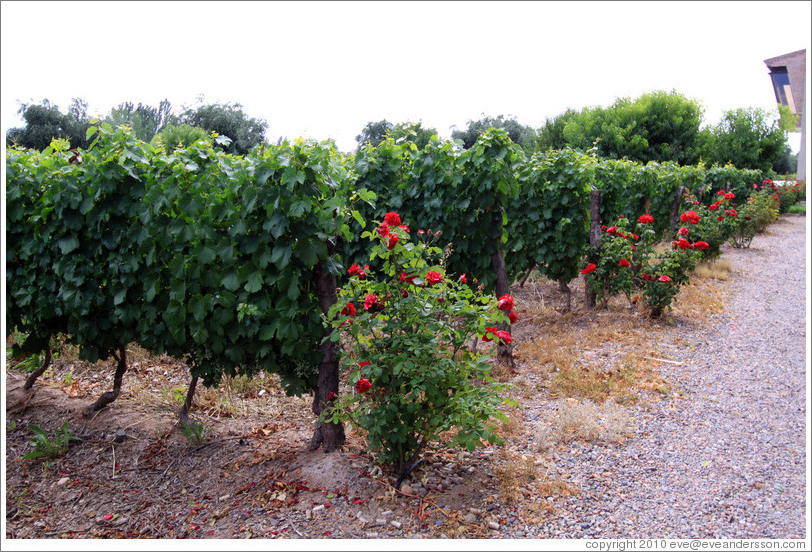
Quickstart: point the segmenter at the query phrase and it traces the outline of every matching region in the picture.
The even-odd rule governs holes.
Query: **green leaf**
[[[253,293],[260,290],[262,288],[263,280],[263,276],[261,271],[255,271],[248,276],[247,282],[243,288],[249,293]]]
[[[203,246],[198,255],[198,259],[200,263],[205,264],[209,264],[215,259],[217,255],[214,249],[208,246]]]
[[[270,261],[280,270],[285,268],[289,263],[292,254],[292,250],[289,246],[285,245],[276,245],[273,250]]]
[[[119,305],[125,301],[127,291],[126,289],[117,293],[114,298],[114,305],[118,306]]]
[[[224,276],[222,281],[223,285],[227,290],[232,291],[236,291],[239,286],[239,279],[237,274],[235,271],[231,271]]]
[[[66,254],[71,252],[79,247],[79,239],[75,236],[69,236],[69,237],[58,240],[58,244],[62,254]]]

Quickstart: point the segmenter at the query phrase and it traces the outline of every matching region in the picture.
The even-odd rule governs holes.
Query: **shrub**
[[[699,223],[699,215],[694,211],[688,211],[681,216],[687,226],[681,228],[673,244],[674,248],[658,255],[654,253],[653,244],[657,234],[653,229],[654,218],[646,213],[637,219],[636,228],[641,234],[629,233],[630,220],[621,216],[615,225],[603,229],[606,235],[601,247],[599,263],[587,265],[582,272],[587,278],[587,284],[605,304],[608,297],[622,292],[629,296],[634,289],[641,289],[653,317],[660,317],[674,300],[681,286],[689,282],[688,274],[696,265],[703,251],[707,250],[708,244],[700,240],[688,240],[691,231],[686,228]]]
[[[769,224],[778,218],[779,210],[773,197],[768,191],[760,190],[748,197],[748,202],[738,208],[738,216],[733,223],[731,241],[732,246],[740,248],[748,247],[757,233],[764,231]]]
[[[355,392],[341,399],[331,395],[331,404],[323,416],[329,421],[351,420],[368,433],[370,450],[377,451],[379,461],[393,468],[402,480],[411,470],[426,442],[442,439],[447,431],[453,433],[447,444],[472,449],[483,441],[501,444],[494,419],[505,420],[498,407],[502,400],[498,395],[505,387],[491,379],[488,355],[475,353],[466,346],[474,337],[510,343],[509,332],[496,332],[496,323],[508,321],[508,310],[499,311],[497,300],[485,296],[468,284],[465,274],[455,279],[446,272],[441,251],[425,239],[413,243],[409,230],[395,213],[388,213],[377,230],[363,232],[362,237],[373,240],[370,258],[382,260],[380,272],[354,263],[348,271],[350,278],[330,312],[333,329],[330,339],[337,341],[343,337],[349,344],[341,358]],[[510,298],[503,297],[502,309],[512,309]]]
[[[691,194],[687,194],[684,201],[690,209],[681,214],[680,221],[689,232],[689,239],[693,242],[703,242],[708,245],[701,250],[701,258],[710,259],[717,257],[721,254],[721,246],[732,237],[734,222],[739,213],[732,207],[731,202],[735,198],[735,194],[719,189],[716,201],[706,206],[702,204]]]

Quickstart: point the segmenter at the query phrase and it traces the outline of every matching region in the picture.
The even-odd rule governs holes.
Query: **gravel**
[[[727,309],[723,314],[712,316],[700,325],[681,324],[663,329],[660,346],[676,364],[659,364],[658,369],[671,384],[672,396],[636,412],[636,436],[621,446],[609,447],[584,443],[580,461],[565,466],[582,491],[559,506],[560,516],[532,528],[532,538],[806,538],[806,312],[806,266],[805,217],[784,216],[743,250],[725,247],[722,259],[731,263]]]

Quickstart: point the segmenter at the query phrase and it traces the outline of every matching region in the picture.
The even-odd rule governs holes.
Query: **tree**
[[[628,98],[620,98],[609,108],[597,107],[586,108],[577,114],[570,114],[564,124],[563,135],[568,146],[585,151],[596,145],[599,156],[615,159],[627,159],[643,163],[671,161],[684,165],[695,164],[698,159],[698,150],[700,146],[699,133],[703,110],[700,104],[675,92],[656,91],[632,100]]]
[[[206,140],[211,144],[211,137],[204,129],[183,124],[181,125],[170,125],[157,134],[152,140],[152,144],[156,145],[160,142],[166,152],[173,152],[177,147],[188,146],[202,139]]]
[[[519,123],[515,118],[511,118],[505,119],[502,114],[495,118],[483,115],[482,119],[475,121],[469,121],[467,129],[463,130],[453,130],[451,136],[453,140],[462,140],[464,149],[468,149],[475,144],[480,135],[490,128],[504,129],[512,141],[523,149],[528,152],[535,149],[536,132],[533,128]]]
[[[82,98],[73,98],[67,113],[63,114],[56,105],[52,105],[48,99],[43,99],[40,104],[29,104],[21,103],[18,113],[22,115],[25,122],[24,127],[10,129],[7,133],[6,139],[8,145],[15,144],[22,147],[36,149],[41,151],[47,148],[54,138],[64,138],[68,140],[72,148],[86,148],[88,144],[86,137],[86,131],[90,125],[90,121],[87,115],[87,104]]]
[[[726,111],[720,123],[706,130],[703,134],[704,142],[702,148],[703,160],[708,164],[725,165],[729,163],[740,169],[755,169],[766,173],[778,162],[787,146],[787,135],[780,127],[778,117],[772,118],[763,109],[750,107]]]
[[[137,139],[149,142],[160,132],[169,125],[173,124],[177,118],[172,115],[171,103],[165,98],[157,107],[146,105],[139,103],[136,108],[132,102],[125,102],[112,109],[110,113],[104,120],[115,127],[125,124],[131,126]]]
[[[388,134],[394,129],[394,125],[385,119],[374,122],[368,122],[362,130],[360,134],[355,137],[359,149],[365,145],[369,145],[376,147],[385,140]]]
[[[244,113],[240,104],[213,104],[201,105],[195,108],[188,108],[180,115],[179,123],[201,128],[209,132],[216,132],[231,139],[231,143],[224,149],[228,153],[245,155],[254,147],[264,142],[268,124],[264,119],[250,117]]]
[[[774,172],[779,175],[786,175],[795,174],[797,171],[798,156],[792,152],[790,147],[786,146],[780,156],[773,165]]]
[[[544,126],[537,130],[536,147],[539,151],[557,150],[564,149],[568,144],[564,135],[564,128],[569,121],[578,115],[578,111],[574,109],[570,108],[563,113],[552,118],[546,118]]]
[[[355,137],[359,149],[365,145],[371,145],[375,148],[388,137],[391,137],[395,140],[404,139],[414,142],[420,150],[427,145],[433,136],[438,134],[436,129],[429,127],[423,127],[421,122],[413,123],[407,122],[395,124],[389,122],[385,119],[378,121],[369,121],[362,130],[360,134]]]

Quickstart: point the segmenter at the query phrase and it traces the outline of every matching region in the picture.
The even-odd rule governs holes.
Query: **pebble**
[[[564,451],[546,453],[566,475],[564,481],[578,490],[573,496],[553,496],[558,516],[549,523],[525,526],[526,538],[658,538],[805,538],[805,527],[805,408],[805,260],[808,253],[805,241],[805,221],[782,218],[756,237],[749,250],[724,246],[722,259],[732,266],[727,282],[710,284],[726,293],[724,313],[694,321],[675,311],[671,322],[656,326],[656,349],[648,354],[683,364],[660,363],[653,366],[673,393],[650,400],[644,392],[641,401],[628,407],[636,424],[634,436],[621,446],[572,441]],[[525,407],[525,416],[531,420],[537,413]]]
[[[69,482],[70,480],[70,478],[66,476],[67,477],[63,477],[57,482],[57,486],[63,486]]]

